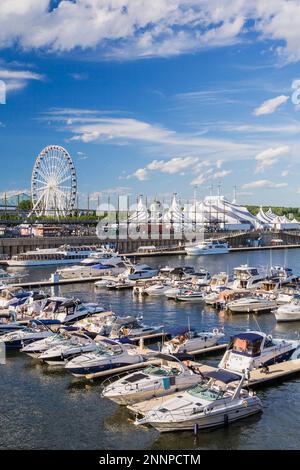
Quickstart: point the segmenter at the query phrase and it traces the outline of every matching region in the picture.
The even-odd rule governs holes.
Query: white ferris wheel
[[[52,145],[44,148],[37,158],[33,169],[31,185],[33,207],[32,212],[39,216],[44,215],[59,217],[68,215],[75,208],[77,192],[77,181],[76,170],[72,159],[68,152],[63,147]]]

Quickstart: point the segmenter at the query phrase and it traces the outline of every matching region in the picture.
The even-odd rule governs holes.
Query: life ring
[[[205,407],[203,411],[205,415],[209,415],[211,412],[212,411],[211,408],[207,407]]]
[[[219,331],[216,327],[215,329],[214,327],[213,332],[215,335],[219,333]]]

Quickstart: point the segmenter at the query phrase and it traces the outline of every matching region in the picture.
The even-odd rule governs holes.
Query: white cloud
[[[8,65],[0,61],[0,78],[5,84],[5,88],[7,93],[25,88],[30,81],[40,81],[44,79],[43,75],[33,72],[29,70],[25,70],[15,69]]]
[[[177,132],[163,127],[158,124],[154,124],[128,117],[107,115],[104,111],[94,111],[76,109],[72,109],[53,109],[43,115],[41,119],[48,122],[62,126],[64,131],[69,131],[72,135],[69,140],[87,143],[91,142],[120,144],[125,145],[135,142],[147,144],[159,148],[161,153],[162,149],[169,157],[171,153],[177,153],[177,157],[179,153],[186,153],[187,149],[192,153],[210,158],[214,161],[218,161],[220,166],[221,161],[220,156],[233,159],[250,158],[253,153],[258,151],[257,147],[253,143],[247,144],[219,138],[209,138],[190,133]]]
[[[141,169],[137,169],[133,174],[128,176],[127,179],[134,177],[140,181],[146,181],[148,178],[148,173],[146,169],[144,168],[139,168]]]
[[[151,163],[147,165],[147,169],[152,170],[158,170],[162,172],[172,174],[180,172],[187,168],[191,169],[197,163],[199,159],[196,157],[176,157],[166,161],[162,160],[161,161],[155,160],[151,162]]]
[[[272,147],[265,150],[259,153],[255,158],[255,160],[259,162],[256,169],[256,173],[262,172],[267,169],[271,167],[278,162],[279,157],[283,156],[284,155],[288,155],[290,152],[290,147],[286,145],[284,146]]]
[[[215,173],[214,173],[213,177],[214,179],[221,178],[225,177],[231,174],[233,172],[230,170],[221,170],[223,171],[218,171]]]
[[[25,49],[40,48],[47,51],[69,51],[77,48],[94,50],[95,56],[112,56],[124,58],[174,55],[207,47],[221,47],[247,40],[250,32],[254,32],[258,41],[271,39],[275,50],[284,61],[295,61],[300,59],[300,30],[299,26],[300,4],[298,0],[251,0],[227,0],[223,2],[216,0],[156,0],[152,2],[148,0],[90,0],[62,1],[53,9],[49,0],[0,0],[0,47],[4,48],[18,46]]]
[[[266,179],[264,180],[258,180],[247,183],[242,186],[243,189],[250,189],[267,188],[274,189],[286,187],[289,185],[286,183],[276,183]]]
[[[283,104],[288,101],[289,97],[285,95],[281,95],[274,98],[264,101],[259,107],[255,109],[253,114],[257,116],[263,115],[270,114],[276,111],[277,108]]]
[[[288,170],[284,170],[283,172],[282,170],[281,176],[284,177],[288,176],[290,173],[290,171]]]

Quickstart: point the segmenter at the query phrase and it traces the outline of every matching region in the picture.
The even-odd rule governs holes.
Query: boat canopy
[[[205,372],[205,377],[212,378],[213,378],[226,384],[237,381],[241,381],[241,375],[239,375],[223,369],[221,369],[214,371],[206,373]]]

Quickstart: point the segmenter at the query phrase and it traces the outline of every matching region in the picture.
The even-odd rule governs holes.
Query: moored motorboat
[[[300,296],[299,294],[294,296],[292,300],[288,303],[281,305],[275,310],[274,309],[274,314],[277,322],[283,322],[300,321]]]
[[[187,389],[201,380],[201,376],[192,370],[188,366],[172,356],[163,354],[159,354],[154,358],[161,362],[157,365],[150,365],[140,371],[134,372],[118,379],[117,381],[108,380],[103,385],[102,395],[119,404],[127,405],[150,399],[154,397],[164,396],[178,391]]]
[[[210,347],[214,346],[225,336],[224,333],[215,328],[212,332],[208,331],[198,332],[192,329],[187,329],[180,332],[170,340],[165,342],[162,348],[162,352],[168,354],[176,355],[177,354],[189,354],[196,351]]]
[[[38,359],[50,365],[64,365],[68,360],[83,354],[92,352],[97,349],[97,342],[82,332],[74,332],[69,334],[65,341],[55,345],[53,345],[39,355]]]
[[[30,343],[50,336],[54,334],[54,333],[49,326],[37,320],[33,320],[28,326],[19,330],[8,333],[0,336],[0,343],[4,344],[7,349],[20,349],[24,346]]]
[[[221,361],[219,366],[223,368],[241,372],[242,371],[256,369],[264,366],[268,366],[272,364],[290,359],[290,358],[299,346],[299,341],[294,340],[278,339],[259,331],[247,331],[247,332],[237,334],[231,338],[230,344]]]
[[[251,313],[251,312],[255,313],[266,312],[270,311],[275,308],[277,304],[276,299],[272,299],[263,296],[257,295],[258,296],[244,297],[240,298],[227,303],[226,308],[234,313]]]
[[[143,355],[139,354],[137,348],[136,348],[130,344],[122,344],[114,340],[102,337],[97,340],[97,349],[93,352],[83,354],[68,361],[65,366],[66,370],[77,377],[82,377],[88,375],[122,367],[141,363],[145,360]]]
[[[202,429],[213,428],[221,426],[227,426],[228,424],[255,414],[262,412],[262,405],[260,399],[254,394],[242,388],[244,381],[244,375],[223,369],[218,370],[206,373],[207,383],[201,383],[156,406],[149,411],[140,419],[136,419],[135,424],[140,425],[148,424],[162,432],[189,430],[197,431]]]
[[[175,300],[177,301],[186,302],[203,302],[203,298],[204,294],[202,291],[194,290],[187,290],[186,292],[180,293],[175,296]]]

